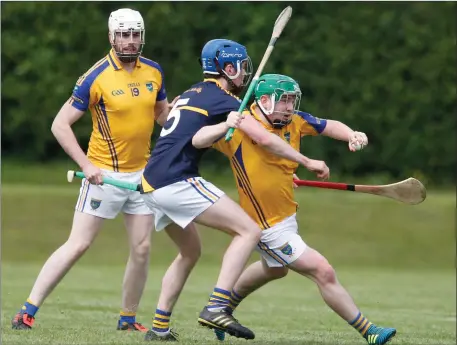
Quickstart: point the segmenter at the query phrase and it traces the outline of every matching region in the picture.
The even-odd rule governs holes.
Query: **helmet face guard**
[[[126,63],[130,62],[134,62],[142,53],[145,42],[145,30],[135,30],[131,29],[129,30],[119,30],[115,31],[112,35],[112,46],[118,57],[120,61]],[[125,52],[125,48],[131,45],[135,46],[136,44],[133,38],[139,34],[140,38],[139,48],[134,51],[130,52]],[[118,42],[120,37],[122,37],[122,42]]]
[[[301,100],[301,91],[297,82],[291,78],[286,76],[274,74],[271,74],[260,77],[255,90],[255,101],[270,123],[273,127],[279,129],[289,124],[292,120],[292,116],[299,108]],[[285,111],[275,110],[277,104],[281,102],[289,103],[293,101],[293,110],[291,111],[283,110]],[[266,109],[261,102],[260,98],[265,95],[269,96],[271,101],[271,105],[270,109]],[[272,121],[270,117],[273,113],[276,115],[282,115],[282,117]]]
[[[232,92],[237,95],[240,95],[244,89],[249,83],[252,77],[252,70],[253,72],[252,61],[248,55],[247,58],[243,60],[235,62],[238,64],[235,67],[237,73],[233,76],[228,75],[223,68],[217,67],[220,70],[219,74],[227,80],[232,89]],[[241,73],[244,73],[242,81],[240,85],[238,86],[232,81],[239,77]],[[224,64],[224,68],[228,64],[230,64],[230,62]],[[219,64],[217,61],[216,63],[218,66]]]
[[[280,89],[276,89],[275,93],[271,95],[272,107],[268,112],[267,119],[274,113],[277,115],[282,115],[281,119],[275,119],[271,122],[274,128],[278,129],[283,127],[291,123],[292,119],[292,115],[299,109],[301,98],[301,94],[284,92],[284,90]],[[283,111],[275,110],[275,106],[280,102],[284,102],[286,103],[290,102],[293,97],[294,106],[292,111]],[[282,93],[281,97],[277,99],[277,95]],[[261,109],[263,107],[260,103]],[[265,111],[264,109],[261,110]]]
[[[244,74],[242,82],[243,83],[239,86],[244,88],[244,87],[248,85],[252,77],[253,69],[252,62],[249,56],[242,60],[237,60],[235,65],[232,64],[235,68],[237,72],[234,76],[231,76],[227,75],[223,68],[220,68],[222,73],[228,78],[232,80],[233,80],[239,77],[240,73],[244,70]],[[225,62],[224,67],[231,62]],[[217,60],[217,64],[221,67],[218,61]]]
[[[129,9],[120,9],[111,13],[108,24],[109,29],[110,41],[113,49],[121,62],[127,63],[136,61],[137,58],[141,55],[145,42],[145,28],[143,19],[140,12]],[[135,46],[135,50],[131,48]]]

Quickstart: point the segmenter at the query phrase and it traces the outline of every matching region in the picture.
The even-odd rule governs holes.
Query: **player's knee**
[[[262,233],[262,230],[254,223],[246,227],[244,231],[245,236],[249,237],[249,239],[257,243],[258,242],[260,241]]]
[[[247,225],[246,227],[242,227],[234,229],[234,231],[236,235],[234,236],[240,236],[243,240],[245,242],[253,243],[257,243],[260,241],[262,232],[261,233],[261,229],[256,226],[248,227]]]
[[[198,252],[188,253],[185,256],[181,254],[182,255],[182,259],[186,261],[187,266],[192,267],[196,266],[195,265],[198,261],[201,255],[201,253],[200,251],[196,251]]]
[[[199,259],[201,255],[201,246],[196,244],[195,245],[187,247],[185,250],[181,250],[180,253],[182,259],[186,261],[189,265],[194,266]]]
[[[318,265],[317,270],[317,277],[316,277],[319,282],[324,285],[327,284],[334,284],[336,281],[336,275],[335,271],[331,265],[325,260],[324,260]]]
[[[66,250],[69,255],[73,257],[78,258],[82,256],[92,244],[92,242],[88,240],[82,240],[76,241],[72,240],[68,240],[66,243],[67,250]]]
[[[268,275],[272,280],[284,278],[288,274],[289,270],[287,267],[269,267],[267,273],[268,271]]]
[[[136,244],[131,247],[131,256],[133,256],[136,261],[147,261],[149,260],[150,248],[150,242],[149,240],[145,240]]]

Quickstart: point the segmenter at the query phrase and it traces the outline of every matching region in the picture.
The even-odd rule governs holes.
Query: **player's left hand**
[[[365,133],[355,131],[349,136],[348,141],[349,150],[353,152],[360,150],[361,150],[366,146],[368,145],[368,139]]]
[[[293,176],[293,180],[297,180],[299,179],[297,175],[294,173]],[[295,188],[293,189],[298,188],[298,186],[294,181],[293,184],[293,188]]]

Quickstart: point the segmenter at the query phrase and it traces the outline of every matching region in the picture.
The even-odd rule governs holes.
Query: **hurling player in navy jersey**
[[[222,191],[211,183],[201,177],[198,168],[199,162],[206,149],[198,148],[198,143],[194,142],[194,137],[198,131],[200,137],[216,141],[221,137],[220,132],[232,127],[240,129],[260,146],[281,157],[300,163],[309,170],[315,172],[319,178],[328,178],[329,170],[324,162],[310,159],[301,154],[279,137],[265,129],[247,112],[241,114],[237,112],[241,102],[237,96],[249,82],[252,71],[252,65],[245,47],[233,41],[222,39],[218,39],[207,42],[202,51],[201,62],[205,79],[186,90],[176,102],[168,117],[146,167],[142,179],[142,195],[147,205],[154,211],[156,230],[159,231],[174,223],[185,229],[179,233],[174,233],[172,238],[181,252],[192,245],[198,253],[201,248],[194,245],[200,241],[193,231],[190,235],[186,228],[194,222],[223,231],[234,237],[225,253],[217,282],[208,302],[199,315],[198,322],[203,326],[223,330],[233,336],[252,340],[255,336],[251,330],[243,326],[226,311],[234,284],[240,276],[252,252],[260,239],[261,229],[241,208]],[[169,327],[171,313],[187,278],[195,262],[187,264],[180,254],[169,268],[163,279],[161,293],[155,314],[152,327],[146,335],[146,340],[155,340],[159,337],[164,340],[177,340]]]

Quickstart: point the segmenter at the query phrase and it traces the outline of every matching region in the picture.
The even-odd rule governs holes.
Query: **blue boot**
[[[364,336],[364,337],[369,345],[383,345],[390,341],[396,334],[396,329],[392,328],[388,328],[378,327],[374,325],[371,325],[368,329]]]

